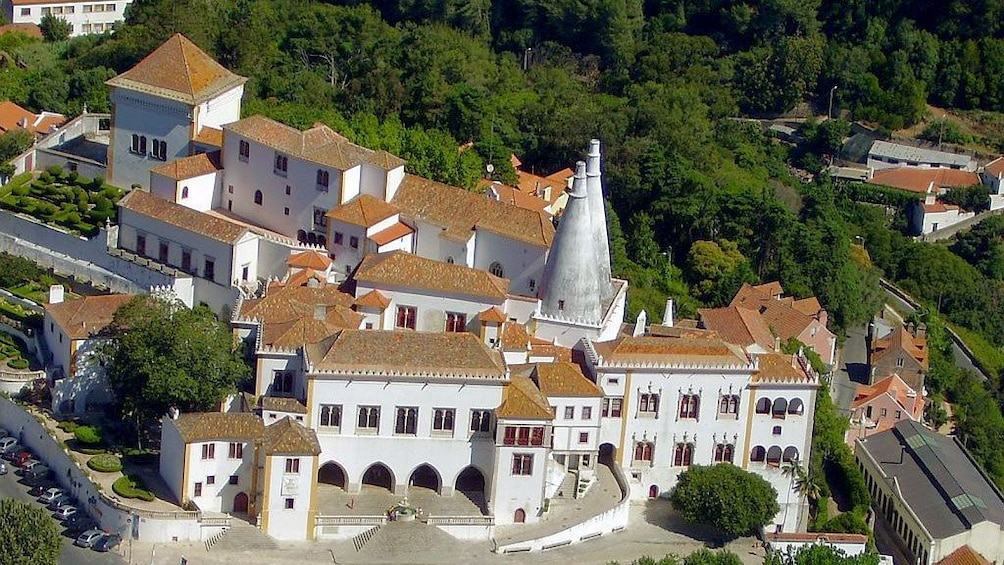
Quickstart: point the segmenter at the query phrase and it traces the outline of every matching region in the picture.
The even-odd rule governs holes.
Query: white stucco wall
[[[43,16],[50,13],[65,20],[72,25],[71,37],[95,33],[102,33],[109,30],[112,23],[123,21],[125,9],[131,2],[122,0],[109,0],[105,2],[54,2],[16,6],[8,2],[4,2],[7,19],[13,23],[33,23],[40,26]],[[102,11],[95,11],[95,7],[100,7]]]
[[[314,482],[317,472],[317,457],[308,455],[277,455],[264,457],[265,497],[265,506],[262,512],[262,523],[263,531],[272,537],[281,540],[302,540],[313,536],[313,511],[311,504]],[[299,471],[287,473],[285,465],[288,458],[299,459]],[[293,499],[293,508],[286,508],[287,499]]]
[[[356,289],[356,296],[360,297],[373,290],[377,290],[392,301],[386,312],[389,317],[389,328],[393,328],[396,321],[396,314],[398,306],[408,306],[417,308],[416,331],[426,331],[441,332],[445,330],[446,312],[461,313],[466,315],[468,331],[478,331],[477,314],[493,306],[503,307],[505,299],[492,300],[486,297],[472,297],[457,295],[445,295],[439,292],[420,289],[408,289],[392,286],[380,286],[359,282]]]
[[[524,243],[483,229],[477,229],[474,248],[473,268],[489,271],[492,264],[498,261],[503,267],[503,277],[510,279],[510,292],[530,296],[536,295],[543,273],[547,252],[546,248]]]
[[[182,103],[161,98],[148,94],[112,87],[110,96],[113,107],[113,121],[109,154],[109,183],[127,189],[134,185],[148,188],[150,181],[150,169],[188,155],[192,123],[192,109]],[[154,139],[167,141],[166,162],[153,158],[153,143]],[[132,153],[131,148],[133,133],[147,138],[145,155]]]
[[[185,446],[189,463],[187,482],[183,487],[183,499],[194,501],[202,511],[233,512],[234,496],[241,492],[251,496],[251,480],[254,457],[254,446],[249,442],[232,442],[228,440],[192,443]],[[229,458],[229,443],[239,443],[243,445],[242,451],[243,459]],[[202,459],[202,445],[214,444],[214,457],[210,459]],[[195,496],[195,483],[202,483],[202,496]],[[231,475],[238,476],[238,485],[228,484]],[[210,477],[214,480],[214,484],[209,484]]]
[[[202,212],[209,211],[214,207],[222,174],[218,172],[207,174],[181,180],[177,180],[155,173],[151,173],[150,192],[162,198]],[[187,187],[187,197],[185,191]]]

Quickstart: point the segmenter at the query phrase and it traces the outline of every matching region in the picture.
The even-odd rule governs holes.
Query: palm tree
[[[806,473],[805,472],[798,459],[792,459],[782,466],[782,475],[789,478],[789,488],[786,497],[785,508],[783,520],[783,523],[786,522],[788,507],[792,490],[795,490],[795,481]]]

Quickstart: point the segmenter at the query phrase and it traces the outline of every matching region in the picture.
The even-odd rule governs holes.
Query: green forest
[[[1004,425],[1000,412],[1000,373],[1004,366],[1004,226],[989,223],[947,246],[915,242],[903,235],[902,211],[910,199],[885,196],[869,204],[860,187],[834,185],[823,177],[805,183],[793,174],[792,163],[815,173],[839,145],[851,121],[865,121],[887,132],[939,118],[926,114],[929,103],[994,124],[1004,107],[1004,6],[999,2],[907,0],[357,0],[318,2],[301,0],[135,0],[114,33],[43,42],[15,33],[0,36],[0,95],[31,109],[76,113],[110,110],[104,80],[129,68],[173,33],[182,32],[227,67],[249,78],[243,112],[264,114],[302,128],[321,120],[364,146],[386,149],[407,159],[409,171],[472,189],[492,162],[497,180],[513,181],[509,154],[519,155],[524,169],[547,174],[580,160],[590,137],[603,140],[614,274],[630,279],[629,317],[644,309],[657,320],[666,296],[676,297],[682,315],[695,315],[697,307],[725,305],[743,282],[780,280],[789,295],[819,297],[837,331],[864,324],[883,302],[878,280],[882,274],[932,306],[927,316],[951,323],[971,340],[991,378],[986,387],[939,361],[932,371],[933,392],[983,407],[961,412],[967,442],[1004,486]],[[806,145],[795,150],[766,137],[755,117],[772,116],[798,107],[841,118],[805,126]],[[1004,152],[1004,127],[981,141],[990,149]],[[471,141],[471,151],[456,150]]]

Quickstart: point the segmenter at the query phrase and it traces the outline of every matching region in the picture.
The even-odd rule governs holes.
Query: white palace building
[[[576,170],[557,230],[547,215],[407,173],[404,159],[358,146],[321,123],[303,132],[260,115],[239,119],[244,80],[222,67],[179,34],[110,83],[114,107],[108,160],[110,182],[133,189],[120,203],[116,253],[190,281],[187,300],[230,309],[233,331],[253,349],[256,390],[236,396],[218,412],[164,417],[160,472],[180,504],[244,517],[278,540],[355,535],[367,527],[370,501],[410,499],[421,517],[461,537],[491,536],[546,522],[556,499],[581,497],[608,480],[620,504],[664,496],[689,465],[734,464],[759,474],[776,487],[781,508],[769,530],[804,531],[805,503],[782,473],[784,463],[809,458],[813,408],[819,381],[799,356],[754,353],[723,341],[718,332],[673,326],[671,311],[665,326],[623,325],[628,281],[611,278],[599,141],[592,141]],[[453,503],[471,519],[436,522],[436,511]],[[612,516],[614,531],[626,525],[627,512]],[[478,525],[476,535],[456,524]]]

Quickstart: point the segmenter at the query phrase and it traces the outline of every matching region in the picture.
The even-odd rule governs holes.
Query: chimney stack
[[[645,334],[647,323],[647,314],[645,310],[642,310],[637,317],[636,322],[633,329],[632,336],[635,337],[641,336]]]
[[[662,325],[666,327],[674,327],[675,320],[674,319],[675,314],[674,309],[674,299],[668,298],[666,302],[663,316],[663,320]]]
[[[613,296],[613,286],[611,280],[611,268],[605,206],[602,188],[600,140],[592,139],[589,144],[586,167],[588,203],[596,260],[596,274],[601,300],[605,300]]]
[[[51,304],[58,304],[63,302],[65,297],[65,290],[63,286],[59,284],[54,284],[49,287],[49,297],[48,302]]]

